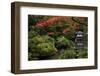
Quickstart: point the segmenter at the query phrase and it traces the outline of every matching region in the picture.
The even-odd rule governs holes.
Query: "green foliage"
[[[41,36],[39,35],[36,36],[32,38],[35,44],[41,43],[52,42],[52,44],[54,40],[52,40],[54,39],[46,35]]]
[[[57,50],[54,45],[54,41],[51,37],[47,36],[43,36],[37,35],[39,36],[36,36],[31,39],[29,39],[29,44],[28,42],[29,46],[28,45],[29,49],[29,60],[33,59],[35,56],[35,59],[40,59],[42,57],[48,57],[55,54],[57,51]],[[30,53],[31,53],[31,54],[30,55]],[[33,57],[33,58],[32,59],[32,57]]]
[[[65,50],[65,52],[60,55],[59,58],[60,59],[71,59],[75,58],[76,55],[75,50]]]
[[[54,43],[48,42],[50,43],[41,43],[36,46],[36,48],[38,52],[41,56],[50,56],[56,53],[57,51],[57,50],[53,44]]]
[[[84,49],[80,49],[79,54],[79,58],[87,58],[88,57],[87,48],[82,48]]]
[[[56,47],[59,49],[65,48],[66,49],[73,48],[74,47],[74,43],[63,36],[61,36],[57,38],[56,41]]]

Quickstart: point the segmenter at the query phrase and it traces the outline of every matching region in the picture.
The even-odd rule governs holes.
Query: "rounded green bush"
[[[41,43],[36,46],[36,48],[38,52],[41,56],[49,56],[54,54],[58,51],[57,50],[53,44],[54,43],[48,42],[50,43]]]
[[[46,35],[41,36],[39,35],[32,38],[32,39],[35,44],[48,42],[53,42],[53,38],[50,37]]]

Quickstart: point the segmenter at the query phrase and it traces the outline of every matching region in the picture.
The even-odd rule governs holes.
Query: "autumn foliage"
[[[79,49],[82,50],[79,54],[80,55],[79,58],[86,58],[87,56],[87,23],[88,25],[87,18],[85,17],[76,17],[60,16],[49,16],[33,15],[29,15],[28,18],[28,60],[37,60],[54,59],[70,59],[75,58],[76,54],[74,47],[75,47],[75,32],[79,30],[83,30],[82,31],[84,34],[84,44],[86,45],[85,48]]]

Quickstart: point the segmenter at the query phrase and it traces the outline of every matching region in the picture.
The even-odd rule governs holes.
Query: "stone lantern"
[[[75,34],[75,46],[76,54],[76,58],[80,57],[79,56],[79,50],[84,47],[83,40],[83,32],[81,31],[76,31]]]

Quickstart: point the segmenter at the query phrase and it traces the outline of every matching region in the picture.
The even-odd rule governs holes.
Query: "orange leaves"
[[[41,27],[52,25],[53,23],[63,18],[62,16],[55,16],[45,21],[41,21],[36,24],[36,26]]]
[[[71,31],[70,28],[67,28],[63,30],[63,33],[66,33]]]
[[[48,35],[52,36],[53,34],[54,36],[54,32],[48,32]]]

